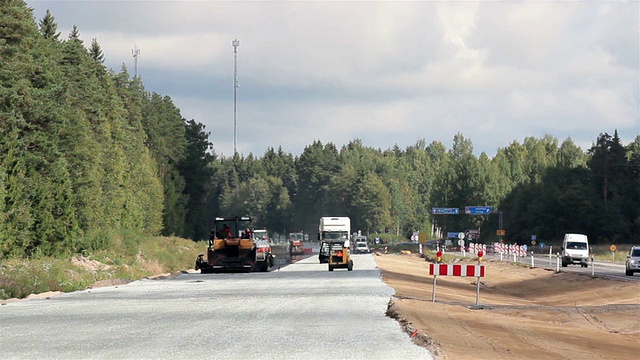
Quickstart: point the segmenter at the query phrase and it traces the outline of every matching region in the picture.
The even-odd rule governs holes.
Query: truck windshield
[[[323,239],[328,240],[347,240],[348,238],[348,232],[344,231],[345,232],[322,232]]]
[[[266,231],[262,230],[254,230],[253,237],[254,235],[254,240],[267,240],[268,238]]]
[[[568,242],[567,245],[567,249],[573,249],[586,250],[587,248],[587,243],[581,242]]]

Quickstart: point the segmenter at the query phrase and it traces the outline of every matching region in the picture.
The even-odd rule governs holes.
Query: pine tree
[[[49,9],[47,9],[45,17],[39,22],[40,31],[45,39],[59,40],[60,32],[56,32],[57,30],[57,24],[54,17],[51,13]]]
[[[82,41],[80,38],[79,30],[77,26],[75,25],[73,25],[72,29],[68,37],[68,40],[72,42],[77,42],[82,43]]]
[[[188,142],[184,160],[179,163],[177,168],[179,169],[181,175],[185,180],[185,187],[184,194],[187,196],[188,202],[186,209],[185,226],[185,236],[194,239],[205,239],[209,232],[209,226],[211,214],[207,211],[206,201],[210,191],[209,184],[213,175],[211,164],[215,159],[215,154],[211,153],[212,149],[212,144],[208,141],[209,133],[205,131],[205,126],[192,120],[186,122],[186,138]],[[268,197],[263,200],[268,200]]]
[[[96,38],[92,38],[91,46],[89,52],[90,56],[95,60],[100,63],[104,63],[105,59],[103,52],[99,44],[98,43]]]

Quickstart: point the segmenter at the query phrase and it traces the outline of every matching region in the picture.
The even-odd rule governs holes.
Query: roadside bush
[[[106,250],[112,248],[114,244],[115,237],[109,230],[105,229],[98,229],[89,232],[86,234],[79,240],[77,252],[80,253],[95,252],[93,251]]]

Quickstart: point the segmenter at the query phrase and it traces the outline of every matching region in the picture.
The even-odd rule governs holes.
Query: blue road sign
[[[459,208],[432,208],[432,214],[459,214]]]
[[[492,210],[492,206],[466,206],[465,209],[465,214],[476,215],[486,215],[490,214]]]
[[[459,232],[448,232],[447,234],[447,238],[456,238],[456,240],[459,236]]]

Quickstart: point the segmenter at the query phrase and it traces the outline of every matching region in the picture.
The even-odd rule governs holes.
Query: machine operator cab
[[[353,262],[350,256],[350,242],[347,232],[323,232],[321,235],[321,243],[319,257],[320,263],[328,263],[328,270],[332,271],[337,268],[345,268],[349,271],[353,271]]]
[[[319,253],[319,263],[329,263],[329,256],[331,249],[341,247],[350,248],[350,242],[347,233],[341,232],[325,232],[321,234],[319,233],[320,246]]]

